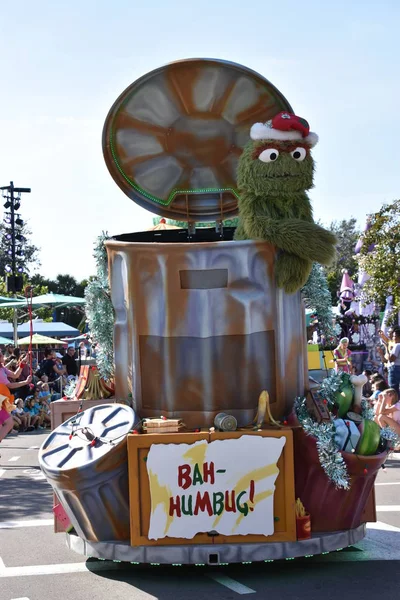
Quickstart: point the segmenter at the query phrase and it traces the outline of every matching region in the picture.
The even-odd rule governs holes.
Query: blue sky
[[[399,41],[400,3],[396,0],[337,2],[283,0],[279,2],[226,0],[129,2],[125,0],[59,0],[16,0],[0,4],[0,64],[1,82],[0,107],[0,185],[7,185],[11,179],[17,186],[30,186],[33,192],[25,197],[21,210],[33,231],[33,240],[41,249],[42,274],[51,277],[67,272],[80,279],[94,273],[92,250],[95,237],[104,230],[114,234],[145,229],[152,225],[152,216],[139,208],[119,190],[109,174],[102,157],[101,134],[107,112],[119,94],[139,76],[169,61],[200,56],[226,59],[246,65],[264,75],[285,95],[298,115],[305,117],[321,139],[313,154],[318,166],[312,195],[315,216],[325,222],[355,216],[363,226],[366,214],[399,197],[400,153],[400,58]]]

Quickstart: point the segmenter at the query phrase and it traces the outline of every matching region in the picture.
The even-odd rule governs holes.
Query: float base
[[[177,564],[192,565],[219,565],[233,563],[259,562],[293,558],[315,555],[336,551],[359,542],[366,536],[366,526],[363,524],[358,527],[350,530],[316,534],[308,540],[293,542],[270,542],[260,543],[193,545],[155,546],[142,546],[132,547],[129,543],[111,542],[89,542],[82,539],[74,533],[66,534],[68,547],[77,553],[88,557],[140,564],[167,565]]]

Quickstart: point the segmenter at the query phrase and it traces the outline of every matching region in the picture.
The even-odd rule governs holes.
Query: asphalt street
[[[250,595],[255,599],[267,599],[348,600],[361,596],[365,600],[385,597],[398,598],[398,580],[400,575],[400,454],[393,455],[387,462],[386,469],[379,472],[376,488],[378,522],[369,526],[367,538],[353,547],[322,556],[260,564],[230,565],[223,567],[146,567],[86,559],[67,548],[64,534],[53,534],[51,489],[38,467],[38,449],[47,435],[34,432],[6,438],[0,445],[0,600],[49,600],[62,597],[66,600],[81,600],[87,598],[114,600],[129,598],[135,600],[201,600],[232,600],[242,595]]]

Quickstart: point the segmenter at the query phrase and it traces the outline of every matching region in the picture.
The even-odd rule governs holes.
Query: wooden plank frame
[[[195,433],[128,435],[128,458],[130,509],[131,546],[171,545],[249,543],[259,543],[296,541],[295,494],[294,481],[293,435],[290,428],[256,431],[216,432],[211,434],[207,431]],[[278,461],[279,474],[276,480],[274,498],[275,533],[271,536],[253,535],[222,536],[222,535],[211,536],[205,533],[200,533],[191,539],[165,537],[157,540],[149,540],[147,536],[150,522],[151,501],[149,484],[146,465],[146,458],[152,444],[191,444],[200,440],[206,440],[210,442],[223,439],[237,439],[245,435],[260,435],[264,437],[285,437],[286,441],[282,454]]]
[[[210,442],[215,440],[232,439],[240,438],[244,435],[258,435],[263,437],[286,438],[286,442],[277,464],[279,470],[279,474],[275,482],[274,505],[275,532],[272,536],[254,535],[247,535],[227,536],[219,535],[214,538],[215,543],[221,544],[228,543],[252,543],[283,542],[296,541],[295,490],[294,470],[293,447],[293,436],[291,428],[284,428],[280,429],[255,431],[218,432],[210,433]],[[251,456],[248,461],[251,462]]]
[[[150,524],[151,503],[150,490],[146,465],[147,456],[151,445],[156,444],[192,444],[201,440],[209,441],[209,432],[184,433],[128,435],[128,459],[129,481],[130,517],[131,545],[135,546],[205,544],[212,544],[212,537],[205,533],[198,534],[193,539],[188,539],[167,537],[156,540],[149,540],[147,536]]]

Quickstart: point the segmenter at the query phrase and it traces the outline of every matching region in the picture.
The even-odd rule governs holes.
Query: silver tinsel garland
[[[95,278],[91,280],[85,290],[86,308],[86,314],[92,339],[97,344],[96,353],[96,360],[97,366],[101,375],[105,380],[113,379],[114,371],[113,334],[114,322],[114,312],[111,300],[111,295],[108,278],[108,263],[105,242],[109,237],[105,232],[97,240],[94,251],[97,273]]]
[[[395,448],[395,447],[400,445],[400,436],[393,430],[389,427],[384,427],[386,428],[381,429],[381,440],[383,439],[387,441],[389,444],[391,449]]]
[[[346,465],[335,441],[335,428],[332,422],[326,422],[318,423],[312,419],[308,412],[306,405],[306,399],[302,397],[298,397],[295,401],[294,406],[297,417],[306,434],[315,438],[318,455],[321,466],[329,479],[334,484],[336,488],[348,490],[351,487]]]
[[[340,390],[344,383],[343,378],[344,372],[340,371],[336,373],[333,369],[328,377],[324,379],[321,385],[321,391],[324,396],[327,400],[331,409],[335,404],[335,397],[336,393]]]
[[[316,445],[321,466],[330,480],[332,481],[336,488],[350,489],[350,481],[345,462],[335,441],[335,429],[333,421],[318,423],[311,417],[307,410],[305,398],[299,397],[295,401],[294,407],[300,424],[306,433],[316,439]],[[327,400],[330,407],[333,407],[335,403],[335,395],[345,383],[344,373],[332,371],[330,375],[321,383],[321,391]],[[381,428],[380,435],[381,442],[386,441],[391,449],[400,444],[400,437],[389,427]],[[361,415],[364,419],[373,420],[374,416],[374,411],[367,399],[362,398],[361,407]]]

